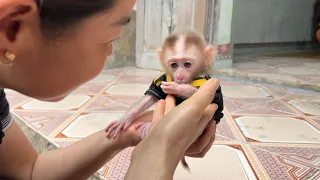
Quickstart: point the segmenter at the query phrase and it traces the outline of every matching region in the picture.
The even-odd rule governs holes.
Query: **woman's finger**
[[[165,115],[170,112],[170,111],[176,107],[175,103],[175,99],[174,96],[169,95],[167,96],[165,102],[166,100],[165,107]]]
[[[203,84],[195,94],[189,98],[184,102],[184,106],[186,106],[193,105],[192,112],[190,113],[194,113],[195,116],[200,115],[202,114],[203,110],[204,109],[211,103],[213,99],[217,89],[218,89],[220,82],[218,79],[212,78]]]
[[[212,147],[215,140],[215,135],[213,136],[212,137],[210,141],[207,145],[202,151],[203,152],[192,154],[186,154],[186,156],[196,158],[201,158],[205,157],[205,156],[207,153]]]
[[[203,129],[208,126],[208,124],[212,119],[218,107],[216,104],[210,104],[204,111],[201,119],[200,120],[199,124],[200,128],[204,128]]]
[[[212,138],[212,137],[215,132],[216,125],[214,120],[212,120],[208,125],[208,126],[203,133],[190,147],[187,151],[186,153],[189,154],[197,154],[202,152],[208,144]]]
[[[163,119],[165,111],[166,102],[163,100],[159,100],[155,107],[155,109],[153,113],[152,124],[152,125],[150,129],[151,130],[156,126],[161,119]]]

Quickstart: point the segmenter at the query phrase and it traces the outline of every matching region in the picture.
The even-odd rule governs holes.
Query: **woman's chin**
[[[67,97],[65,96],[61,96],[57,97],[44,98],[38,99],[41,101],[53,102],[57,102],[61,101]]]

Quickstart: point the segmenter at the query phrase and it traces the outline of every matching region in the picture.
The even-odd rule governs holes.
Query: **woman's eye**
[[[189,62],[185,62],[184,65],[186,68],[189,68],[193,65]]]
[[[171,68],[175,69],[175,67],[176,69],[178,65],[176,64],[178,63],[173,62],[170,64]]]

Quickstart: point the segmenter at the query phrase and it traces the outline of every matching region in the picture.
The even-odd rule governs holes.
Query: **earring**
[[[4,55],[8,61],[12,61],[11,62],[15,60],[16,57],[15,54],[9,51],[5,51],[5,54]]]
[[[0,61],[0,65],[7,67],[13,66],[12,65],[12,63],[15,59],[16,58],[15,54],[9,51],[5,51],[4,54],[4,60]]]

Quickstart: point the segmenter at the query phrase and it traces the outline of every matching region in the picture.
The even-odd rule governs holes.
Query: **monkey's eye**
[[[193,65],[189,62],[185,62],[184,65],[186,68],[189,68]]]
[[[175,69],[175,67],[176,69],[178,65],[176,64],[178,63],[173,62],[170,64],[171,68]]]

